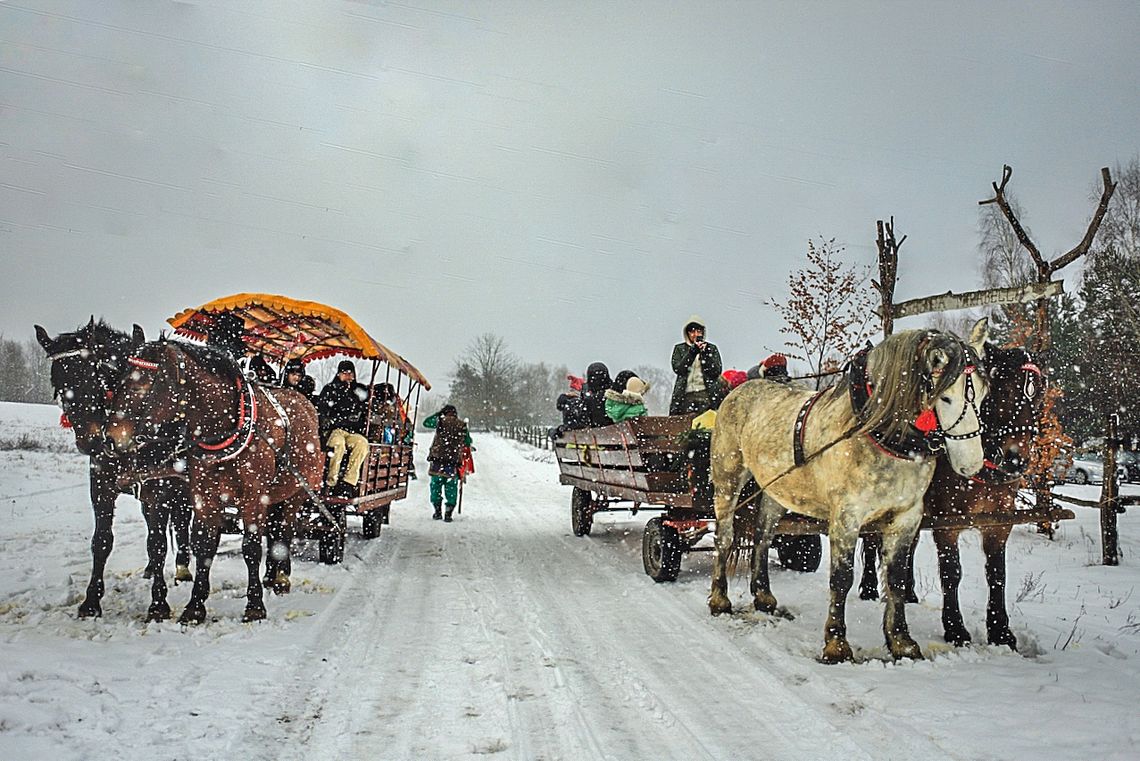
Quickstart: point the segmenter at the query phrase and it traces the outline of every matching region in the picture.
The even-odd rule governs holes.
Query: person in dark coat
[[[748,379],[764,379],[782,383],[790,383],[791,379],[787,370],[787,359],[785,355],[779,353],[775,353],[766,358],[762,362],[748,370],[747,375]]]
[[[328,430],[326,448],[330,453],[326,484],[330,491],[340,496],[353,496],[357,493],[362,464],[367,456],[368,442],[364,435],[367,411],[366,401],[368,396],[368,388],[356,382],[355,364],[350,360],[343,360],[338,365],[336,377],[322,389],[317,406],[320,416],[322,433]],[[349,455],[349,460],[343,479],[337,484],[341,463],[347,448]]]
[[[247,376],[252,375],[255,380],[259,383],[267,385],[272,385],[276,383],[277,379],[277,373],[262,354],[255,354],[248,358],[247,371]]]
[[[294,358],[287,362],[282,373],[281,382],[282,387],[291,389],[300,393],[316,407],[317,397],[315,391],[315,380],[307,374],[302,359]]]
[[[668,413],[672,415],[702,412],[709,409],[717,409],[724,396],[724,387],[720,380],[722,363],[718,348],[705,340],[705,323],[699,316],[693,315],[686,322],[683,329],[684,342],[675,345],[671,359],[672,369],[677,375]]]
[[[604,363],[596,362],[587,367],[586,383],[580,396],[587,412],[588,427],[599,427],[611,425],[612,423],[605,410],[605,393],[611,386],[612,382],[608,368]]]
[[[551,438],[558,438],[566,431],[586,428],[590,426],[589,413],[581,394],[585,384],[585,379],[568,374],[567,379],[570,385],[569,390],[560,395],[556,401],[556,408],[562,413],[562,424],[550,431]]]
[[[424,427],[436,431],[428,454],[430,482],[429,497],[434,509],[433,518],[450,522],[457,502],[459,476],[465,448],[471,445],[472,441],[465,422],[458,417],[456,408],[448,403],[437,413],[424,420]],[[446,497],[446,513],[440,513]]]

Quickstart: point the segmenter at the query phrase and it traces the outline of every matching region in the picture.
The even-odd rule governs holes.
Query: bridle
[[[985,430],[985,426],[978,408],[975,402],[976,393],[972,378],[978,367],[973,364],[968,364],[963,371],[965,378],[964,399],[962,411],[951,425],[943,426],[939,420],[939,430],[943,438],[955,441],[967,440],[981,436]],[[964,434],[954,434],[950,432],[964,420],[968,410],[973,410],[975,417],[978,422],[978,427],[975,431]]]

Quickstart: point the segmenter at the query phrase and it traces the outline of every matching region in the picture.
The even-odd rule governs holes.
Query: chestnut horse
[[[972,337],[979,337],[983,345],[982,355],[991,390],[980,409],[984,426],[983,443],[986,454],[985,468],[971,479],[957,475],[944,461],[939,461],[931,484],[924,497],[925,513],[931,517],[988,513],[1009,513],[1015,509],[1018,491],[1030,459],[1031,446],[1037,431],[1045,384],[1044,374],[1027,351],[1020,347],[1002,348],[987,342],[988,320],[984,319],[975,324]],[[988,643],[1017,649],[1017,640],[1010,629],[1005,597],[1006,575],[1005,551],[1012,524],[978,527],[982,537],[988,593],[986,624]],[[962,572],[957,538],[964,528],[933,529],[943,596],[942,619],[945,641],[960,647],[972,640],[964,624],[957,595]],[[876,542],[864,540],[864,571],[859,594],[865,599],[878,597],[875,579]],[[908,576],[908,601],[915,601],[912,562]]]
[[[857,356],[848,368],[848,382],[818,393],[771,381],[753,380],[734,389],[720,406],[711,441],[711,477],[715,492],[716,539],[709,609],[714,615],[732,610],[727,593],[726,564],[733,546],[733,520],[742,488],[751,475],[762,488],[752,555],[752,588],[754,609],[774,613],[778,607],[769,585],[767,555],[779,521],[788,510],[827,521],[831,554],[830,603],[821,660],[829,664],[853,659],[846,635],[845,604],[852,582],[855,543],[861,528],[872,522],[882,527],[889,584],[882,628],[892,657],[923,658],[908,631],[902,594],[904,567],[900,550],[910,545],[922,518],[922,497],[935,471],[935,453],[944,447],[955,470],[971,476],[984,466],[977,405],[987,395],[987,381],[974,371],[971,350],[952,333],[912,330],[899,333]]]
[[[136,340],[127,361],[132,368],[115,387],[111,413],[104,430],[115,451],[130,453],[145,439],[155,435],[155,427],[177,425],[182,431],[178,446],[185,449],[189,482],[196,516],[192,538],[197,570],[191,596],[179,622],[200,623],[205,620],[211,565],[217,551],[226,504],[236,506],[244,524],[242,550],[248,573],[247,601],[243,621],[262,620],[266,614],[260,570],[262,540],[270,505],[283,503],[284,532],[276,536],[266,554],[266,576],[278,594],[288,591],[289,548],[287,538],[299,507],[320,484],[324,466],[315,408],[298,392],[287,389],[270,389],[248,382],[229,357],[211,347],[164,340],[147,343]]]
[[[78,330],[51,338],[43,327],[35,325],[36,338],[50,360],[52,389],[73,431],[78,450],[89,457],[89,487],[95,526],[91,540],[92,573],[77,615],[81,618],[101,616],[105,566],[114,544],[113,521],[116,498],[122,493],[134,493],[141,503],[148,533],[147,546],[148,562],[143,576],[152,579],[152,600],[146,620],[167,620],[171,615],[164,572],[167,550],[167,526],[172,524],[178,545],[175,581],[189,581],[189,530],[191,507],[188,486],[184,479],[168,477],[150,478],[151,473],[169,466],[173,459],[173,446],[146,445],[133,457],[116,457],[104,446],[103,427],[107,416],[108,392],[127,367],[132,337],[92,318],[88,324]]]

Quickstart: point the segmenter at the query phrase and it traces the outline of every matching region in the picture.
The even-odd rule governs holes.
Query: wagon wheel
[[[675,581],[679,572],[683,550],[683,542],[674,527],[664,525],[661,516],[655,516],[646,523],[643,535],[643,563],[646,574],[657,582]]]
[[[571,505],[571,519],[572,529],[575,536],[583,536],[591,534],[593,516],[592,507],[592,496],[590,491],[575,487],[572,494]]]
[[[775,544],[778,557],[782,565],[789,569],[805,573],[814,572],[819,568],[822,556],[822,543],[820,535],[779,535]]]
[[[365,511],[362,515],[362,537],[365,539],[373,539],[380,536],[383,519],[383,508],[376,508],[371,510]]]
[[[324,526],[319,538],[319,559],[322,564],[337,564],[343,562],[346,530],[346,520],[345,507],[341,505],[329,505],[329,510],[336,519],[336,525]]]

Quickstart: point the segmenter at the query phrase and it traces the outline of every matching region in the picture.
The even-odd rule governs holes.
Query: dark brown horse
[[[244,524],[242,549],[248,572],[247,602],[243,621],[261,620],[266,616],[260,570],[262,543],[270,505],[283,502],[285,529],[266,554],[266,574],[276,592],[288,592],[289,547],[286,540],[299,507],[320,483],[324,464],[315,409],[300,393],[285,389],[268,389],[248,382],[228,356],[210,347],[164,340],[144,344],[136,340],[127,361],[132,367],[115,388],[106,434],[116,452],[131,453],[146,439],[158,435],[156,427],[175,425],[182,431],[178,446],[184,450],[195,515],[192,539],[197,568],[191,598],[179,621],[196,624],[205,620],[211,565],[217,550],[226,504],[237,508]]]
[[[985,469],[971,479],[957,476],[943,459],[938,462],[933,480],[924,497],[924,513],[930,517],[1011,512],[1015,507],[1017,494],[1030,459],[1030,449],[1037,430],[1045,383],[1043,372],[1023,348],[1001,348],[987,341],[984,345],[984,364],[990,383],[990,392],[980,408],[984,425],[983,442],[986,454]],[[1016,648],[1018,643],[1010,628],[1005,599],[1006,574],[1005,549],[1012,526],[1007,524],[979,527],[986,559],[985,570],[989,591],[986,620],[988,643]],[[971,642],[971,637],[963,622],[958,595],[961,573],[958,537],[963,529],[934,529],[943,599],[942,619],[945,641],[959,646]],[[864,571],[860,586],[860,596],[867,600],[878,596],[875,579],[876,543],[864,541]],[[908,581],[908,599],[915,601],[912,563]],[[983,319],[973,329],[984,337],[987,331],[987,322]]]
[[[92,570],[84,600],[77,611],[80,618],[101,616],[105,566],[114,544],[113,521],[116,498],[122,493],[134,493],[141,503],[148,532],[148,562],[144,576],[152,580],[152,600],[146,620],[164,620],[170,617],[164,569],[167,551],[167,526],[173,525],[178,546],[175,581],[191,580],[189,568],[191,506],[187,481],[177,478],[147,478],[149,474],[168,467],[173,458],[173,446],[144,446],[133,457],[115,457],[104,447],[103,428],[107,414],[109,388],[126,372],[131,337],[93,319],[79,330],[51,338],[43,327],[35,325],[36,337],[51,362],[51,380],[54,392],[73,430],[77,448],[89,458],[89,487],[95,523],[91,542]]]

